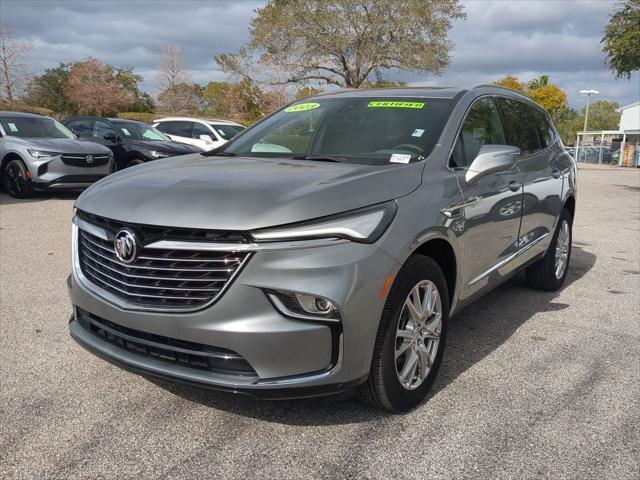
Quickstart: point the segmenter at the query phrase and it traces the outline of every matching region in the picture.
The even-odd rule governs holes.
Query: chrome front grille
[[[109,160],[109,156],[102,154],[95,155],[73,154],[64,154],[60,157],[65,164],[78,167],[90,167],[106,165]],[[86,159],[89,155],[91,158],[91,163]]]
[[[246,260],[248,254],[244,252],[234,252],[232,243],[228,251],[175,250],[169,249],[147,248],[143,237],[137,258],[132,263],[123,263],[116,255],[113,239],[114,231],[108,231],[106,239],[79,228],[77,241],[79,265],[84,276],[94,284],[130,304],[155,309],[170,309],[191,310],[213,302],[220,296]],[[132,231],[143,232],[145,228],[135,225],[127,225]]]

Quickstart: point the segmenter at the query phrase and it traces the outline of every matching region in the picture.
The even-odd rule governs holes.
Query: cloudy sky
[[[235,50],[248,40],[248,24],[254,9],[263,5],[262,1],[96,0],[70,1],[40,0],[0,0],[0,23],[8,25],[16,36],[32,40],[35,46],[32,57],[33,69],[37,72],[60,63],[93,56],[113,65],[129,65],[145,77],[144,88],[153,94],[155,70],[163,45],[175,42],[181,46],[194,81],[201,83],[226,78],[214,66],[213,57],[216,53]],[[424,75],[399,76],[392,73],[392,78],[401,78],[413,84],[430,85],[465,85],[488,82],[512,73],[524,81],[545,73],[568,92],[570,105],[579,108],[585,103],[577,91],[586,88],[599,90],[601,98],[628,104],[640,99],[640,75],[637,71],[630,81],[616,79],[605,67],[599,40],[615,2],[607,0],[562,1],[558,0],[525,0],[501,1],[463,0],[468,20],[457,23],[449,35],[455,45],[450,66],[442,76]]]

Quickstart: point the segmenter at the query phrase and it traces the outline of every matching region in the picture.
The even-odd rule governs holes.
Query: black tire
[[[13,198],[25,198],[30,197],[33,193],[33,187],[28,170],[22,161],[17,159],[15,159],[8,162],[3,173],[3,187]]]
[[[545,291],[556,291],[560,289],[564,283],[568,273],[572,247],[572,217],[569,211],[565,208],[562,212],[555,231],[552,240],[544,257],[528,267],[526,270],[526,276],[528,285],[533,288]],[[566,252],[566,260],[564,268],[560,277],[556,273],[556,252],[557,248],[563,248],[558,243],[558,239],[565,222],[568,228],[568,248]]]
[[[446,281],[442,270],[434,260],[428,257],[416,255],[408,260],[398,274],[391,288],[383,311],[375,344],[370,373],[367,382],[357,389],[356,394],[358,398],[372,405],[394,412],[404,412],[413,408],[424,400],[434,381],[441,363],[445,346],[449,312],[449,299]],[[435,357],[426,377],[418,387],[412,390],[405,388],[401,383],[398,376],[395,354],[397,343],[396,334],[405,302],[413,287],[426,279],[435,284],[440,296],[442,315],[441,329]]]
[[[127,168],[145,163],[145,161],[141,159],[137,158],[134,158],[127,163],[126,168]]]

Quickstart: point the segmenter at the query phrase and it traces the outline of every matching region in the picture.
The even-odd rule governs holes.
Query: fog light
[[[339,311],[334,303],[327,299],[322,297],[306,294],[275,291],[268,291],[266,293],[276,308],[282,313],[288,316],[306,319],[334,321],[340,321],[340,316]]]
[[[324,298],[310,295],[296,293],[295,296],[302,309],[308,313],[313,314],[329,315],[333,311],[336,309],[332,302]]]

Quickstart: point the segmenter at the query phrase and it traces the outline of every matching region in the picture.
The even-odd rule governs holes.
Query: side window
[[[115,134],[115,133],[110,124],[103,121],[96,120],[94,124],[93,132],[92,136],[95,138],[104,139],[104,136],[110,134]]]
[[[537,126],[542,148],[546,148],[552,145],[556,141],[555,132],[549,120],[542,112],[536,111],[538,118]]]
[[[173,132],[173,126],[176,122],[164,121],[166,122],[161,122],[157,124],[156,128],[160,131],[167,134],[172,134]]]
[[[200,135],[205,135],[209,136],[214,142],[216,140],[215,135],[210,131],[208,127],[199,123],[194,123],[192,135],[192,138],[200,140]]]
[[[499,117],[498,111],[492,99],[488,98],[482,98],[474,103],[469,110],[462,126],[460,134],[452,153],[452,160],[453,166],[460,167],[468,167],[475,158],[483,145],[494,144],[504,144],[504,140]]]
[[[497,100],[502,116],[504,130],[507,144],[513,146],[520,148],[522,156],[534,153],[544,147],[539,136],[538,128],[537,128],[539,117],[537,117],[538,111],[532,107],[519,101],[502,98],[498,98]]]
[[[72,120],[65,126],[69,129],[74,133],[80,137],[92,137],[92,130],[91,121],[81,120]]]

